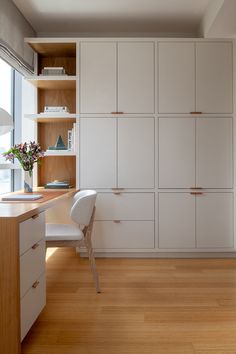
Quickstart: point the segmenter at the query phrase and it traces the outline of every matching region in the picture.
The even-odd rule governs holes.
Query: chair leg
[[[98,274],[97,272],[95,259],[93,250],[91,242],[91,240],[86,240],[85,242],[86,248],[87,246],[88,255],[90,263],[92,273],[96,288],[97,293],[101,293],[101,289],[100,288]]]

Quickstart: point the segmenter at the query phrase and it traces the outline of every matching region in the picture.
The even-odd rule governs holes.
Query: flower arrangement
[[[44,157],[44,152],[41,148],[39,144],[34,141],[32,142],[21,144],[17,144],[13,146],[13,147],[3,154],[7,161],[9,161],[13,162],[14,158],[18,159],[18,160],[24,171],[28,171],[30,176],[32,176],[32,174],[33,168],[35,163],[40,163],[40,158]]]

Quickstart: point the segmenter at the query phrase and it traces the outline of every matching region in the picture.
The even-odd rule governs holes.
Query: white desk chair
[[[71,218],[77,225],[67,224],[60,224],[46,223],[46,247],[76,247],[85,246],[87,249],[92,271],[93,276],[96,287],[96,292],[101,293],[100,289],[98,275],[97,273],[95,260],[92,247],[91,236],[94,218],[95,210],[95,203],[97,194],[96,191],[90,190],[85,190],[79,192],[75,194],[70,214]]]

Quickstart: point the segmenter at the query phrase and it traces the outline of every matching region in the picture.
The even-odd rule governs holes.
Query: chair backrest
[[[97,195],[96,191],[92,190],[85,190],[79,192],[75,194],[74,198],[74,202],[70,213],[71,219],[76,223],[81,225],[88,226],[93,212]]]

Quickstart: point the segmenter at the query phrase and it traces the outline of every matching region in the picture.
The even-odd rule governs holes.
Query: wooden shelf
[[[32,76],[26,77],[26,80],[30,82],[32,84],[39,89],[51,89],[55,90],[68,89],[76,89],[76,76],[68,76],[70,75],[62,76],[43,76],[39,75],[41,76]]]
[[[75,57],[76,55],[76,43],[74,42],[65,42],[61,43],[51,42],[47,42],[44,38],[45,42],[41,42],[41,43],[37,42],[37,38],[33,38],[33,39],[28,38],[26,41],[31,47],[33,50],[43,57],[49,57],[47,56],[54,57],[66,56],[69,57]]]
[[[72,123],[76,121],[76,117],[77,117],[75,113],[42,113],[40,114],[25,114],[25,118],[26,118],[39,123],[62,122],[72,122]]]

